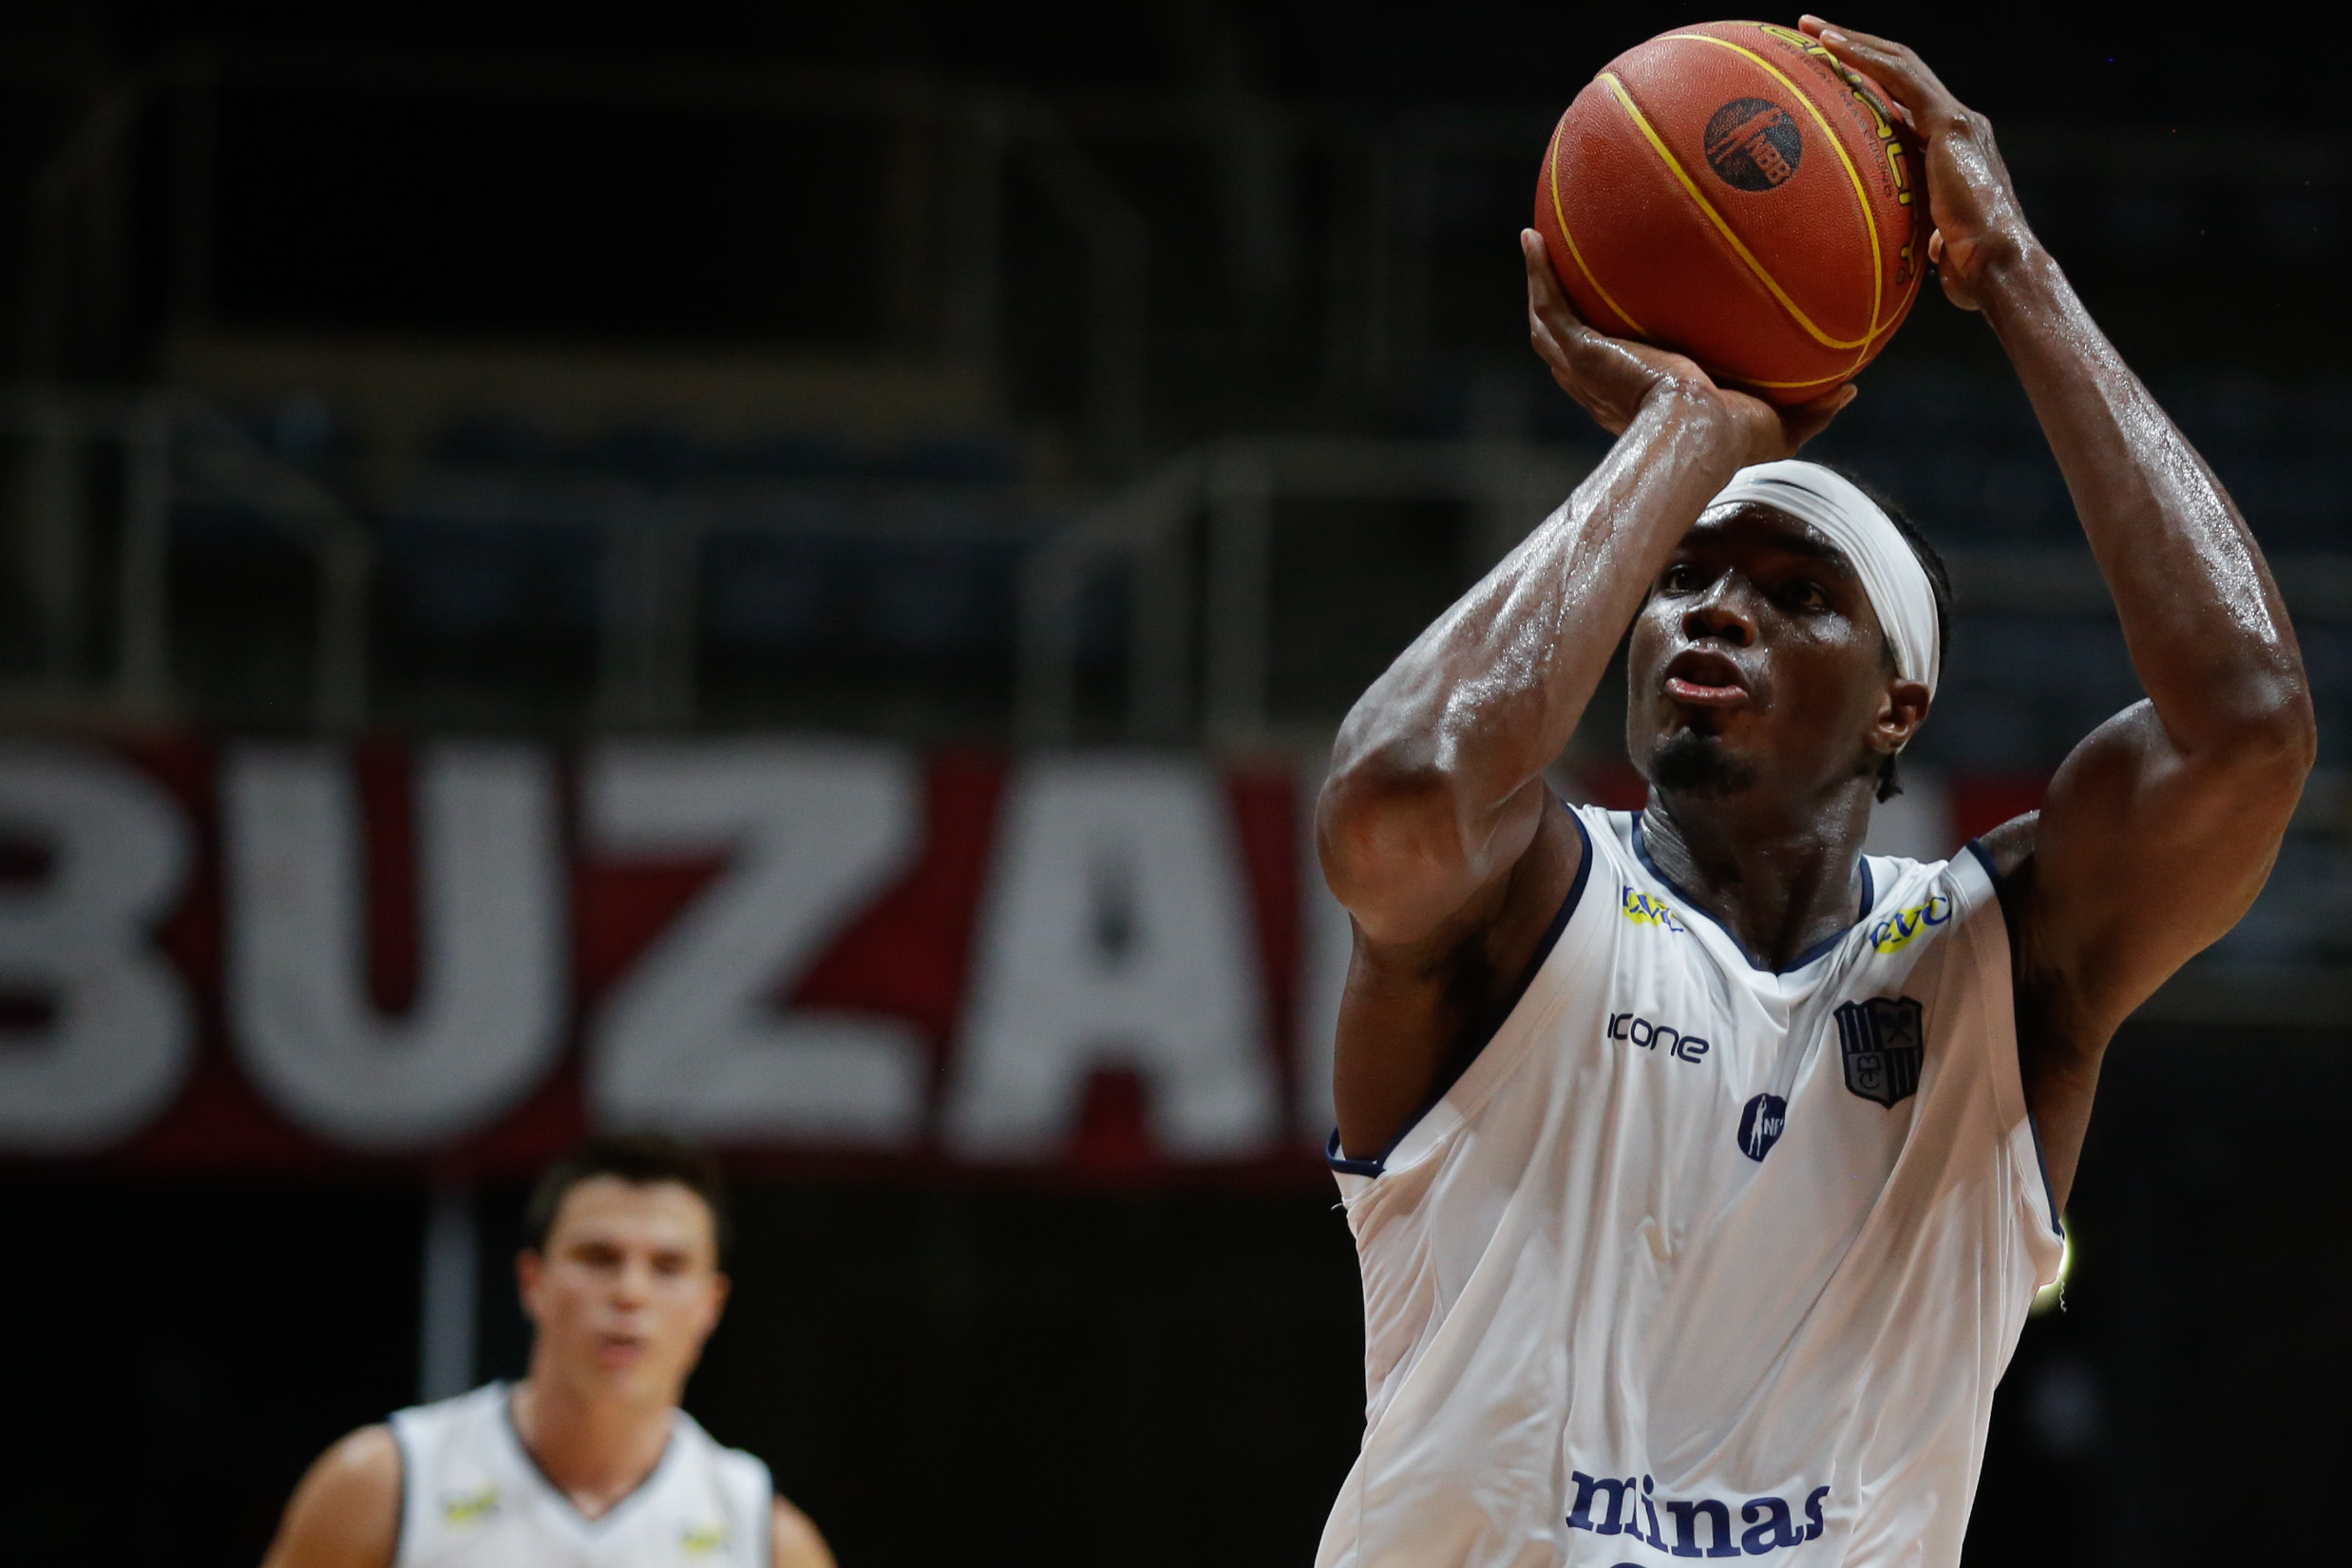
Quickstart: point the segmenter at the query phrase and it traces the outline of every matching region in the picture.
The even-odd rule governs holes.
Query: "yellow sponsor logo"
[[[1625,886],[1622,888],[1621,912],[1626,919],[1637,924],[1658,926],[1679,935],[1686,930],[1678,913],[1670,906],[1645,893]]]
[[[1868,937],[1874,949],[1884,954],[1901,950],[1927,929],[1946,923],[1952,915],[1952,901],[1941,896],[1932,896],[1924,903],[1895,912],[1877,922],[1869,929]]]
[[[731,1541],[730,1534],[724,1523],[712,1522],[702,1524],[689,1524],[681,1530],[680,1542],[683,1550],[690,1557],[711,1556],[726,1551]]]
[[[440,1502],[446,1523],[460,1526],[478,1523],[495,1516],[500,1508],[500,1492],[494,1484],[476,1491],[446,1494]]]

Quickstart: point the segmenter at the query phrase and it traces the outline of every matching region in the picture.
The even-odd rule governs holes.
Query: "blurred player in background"
[[[659,1136],[616,1136],[594,1139],[549,1168],[533,1193],[518,1271],[522,1305],[536,1331],[527,1377],[402,1412],[342,1439],[313,1465],[296,1489],[264,1568],[651,1568],[670,1564],[757,1568],[832,1568],[833,1558],[810,1521],[772,1490],[767,1467],[751,1455],[720,1446],[677,1405],[685,1384],[723,1310],[730,1283],[720,1270],[729,1224],[717,1165],[704,1153]]]
[[[2068,483],[2147,696],[2080,742],[2032,813],[1943,863],[1862,856],[1872,807],[1929,708],[1943,659],[1946,595],[1934,554],[1865,490],[1793,453],[1851,394],[1784,411],[1715,385],[1686,357],[1595,333],[1569,312],[1538,235],[1524,236],[1533,339],[1559,381],[1618,441],[1572,499],[1402,654],[1348,717],[1319,808],[1322,863],[1357,933],[1337,1036],[1336,1164],[1363,1268],[1368,1398],[1365,1438],[1322,1539],[1324,1568],[1607,1568],[1743,1557],[1811,1568],[1951,1568],[1959,1559],[1994,1396],[2037,1286],[2057,1276],[2063,1212],[2109,1038],[2170,974],[2236,922],[2265,882],[2312,762],[2316,736],[2303,665],[2276,587],[2235,505],[2096,327],[2025,222],[1989,132],[1906,48],[1805,21],[1806,31],[1889,89],[1922,141],[1941,282],[1954,303],[1984,313],[2023,383]],[[1652,791],[1640,814],[1565,807],[1544,785],[1630,621],[1628,745]]]

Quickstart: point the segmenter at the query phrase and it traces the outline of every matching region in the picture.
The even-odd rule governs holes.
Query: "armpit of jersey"
[[[1343,1200],[1353,1197],[1369,1180],[1382,1176],[1404,1143],[1421,1130],[1432,1112],[1447,1102],[1462,1080],[1489,1054],[1497,1035],[1510,1028],[1537,976],[1544,971],[1562,935],[1583,902],[1596,858],[1585,823],[1571,810],[1571,820],[1583,845],[1579,867],[1567,892],[1515,984],[1507,994],[1485,1039],[1460,1056],[1450,1075],[1440,1079],[1433,1086],[1428,1102],[1406,1123],[1378,1156],[1354,1160],[1344,1153],[1336,1127],[1327,1142],[1325,1160],[1339,1182]]]

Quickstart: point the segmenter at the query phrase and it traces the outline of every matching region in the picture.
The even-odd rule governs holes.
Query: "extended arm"
[[[1565,504],[1409,647],[1356,705],[1342,727],[1318,813],[1318,844],[1327,879],[1356,923],[1356,953],[1341,1014],[1336,1090],[1343,1148],[1355,1154],[1378,1150],[1421,1103],[1481,991],[1476,975],[1516,973],[1575,873],[1578,844],[1539,779],[1568,740],[1619,640],[1665,558],[1715,493],[1739,466],[1790,453],[1851,395],[1844,391],[1786,416],[1745,395],[1719,390],[1686,358],[1602,336],[1577,321],[1557,286],[1538,236],[1525,234],[1532,339],[1559,382],[1620,439],[1606,459]]]
[[[1841,37],[1809,17],[1806,25],[1841,57],[1885,83],[1925,141],[1935,234],[1929,251],[1955,303],[1982,311],[2017,369],[2057,458],[2120,618],[2133,664],[2149,697],[2098,727],[2061,765],[2039,818],[2002,834],[2004,857],[2018,867],[2011,910],[2027,1089],[2060,1198],[2071,1184],[2103,1048],[2117,1026],[2188,959],[2234,925],[2264,884],[2314,756],[2315,727],[2300,653],[2275,584],[2246,523],[2217,480],[2090,318],[2060,271],[2025,224],[1984,119],[1963,107],[1907,48],[1863,35]]]
[[[402,1479],[400,1454],[389,1428],[379,1424],[354,1431],[328,1449],[304,1476],[290,1501],[276,1537],[264,1559],[263,1568],[389,1568],[397,1543]]]

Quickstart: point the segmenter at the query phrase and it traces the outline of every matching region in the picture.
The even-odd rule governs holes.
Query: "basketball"
[[[1535,217],[1557,274],[1581,315],[1596,329],[1686,352],[1719,381],[1786,406],[1817,397],[1851,379],[1886,346],[1914,302],[1927,255],[1924,179],[1915,144],[1877,86],[1794,28],[1749,22],[1715,22],[1662,34],[1615,58],[1585,86],[1557,123],[1538,181]]]

